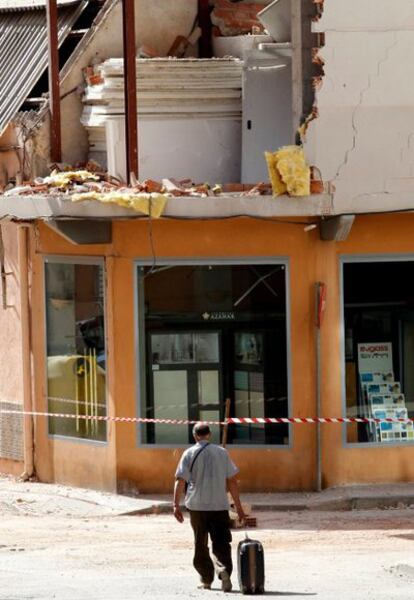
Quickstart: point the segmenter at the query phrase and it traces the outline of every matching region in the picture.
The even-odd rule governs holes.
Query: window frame
[[[344,293],[345,289],[344,272],[344,268],[345,264],[360,263],[414,262],[414,254],[362,254],[340,255],[339,260],[340,274],[339,272],[340,312],[340,345],[341,377],[342,413],[343,417],[347,418],[346,393],[346,367],[345,344],[345,310]],[[403,442],[399,441],[395,441],[383,443],[379,442],[348,442],[347,437],[347,432],[348,426],[345,422],[342,426],[342,447],[349,449],[356,448],[382,448],[380,449],[414,447],[414,441],[409,441]]]
[[[43,309],[44,325],[43,329],[44,335],[44,355],[45,359],[44,370],[44,388],[46,392],[45,396],[47,413],[49,412],[48,391],[47,343],[48,345],[46,290],[46,268],[47,264],[54,264],[93,265],[100,266],[103,270],[104,281],[103,294],[104,318],[105,359],[105,364],[108,365],[107,306],[106,265],[104,257],[76,256],[51,254],[43,256],[42,272],[43,280]],[[106,422],[106,437],[105,441],[50,433],[50,428],[49,417],[47,417],[47,438],[53,440],[59,440],[79,444],[90,444],[102,447],[109,445],[108,434],[108,422]],[[106,373],[105,386],[105,395],[106,415],[108,415],[108,381]]]
[[[208,265],[219,266],[232,265],[236,266],[243,265],[280,265],[284,267],[285,275],[286,330],[287,375],[287,393],[288,417],[292,416],[292,384],[291,339],[290,266],[290,258],[285,256],[264,257],[245,258],[237,257],[227,259],[213,258],[190,258],[186,259],[173,257],[169,258],[157,258],[156,267],[171,266],[187,266]],[[139,418],[146,416],[142,414],[142,401],[146,396],[146,352],[145,315],[140,309],[144,305],[142,295],[143,289],[139,272],[139,267],[150,267],[154,265],[153,259],[145,258],[136,258],[133,262],[134,292],[134,331],[135,365],[135,383],[136,413]],[[292,449],[294,442],[294,430],[292,424],[288,424],[289,438],[288,444],[231,444],[230,448],[245,450],[258,450],[262,449],[279,451]],[[189,444],[153,444],[142,441],[141,436],[142,424],[137,423],[136,430],[136,446],[145,449],[183,449],[188,448]]]

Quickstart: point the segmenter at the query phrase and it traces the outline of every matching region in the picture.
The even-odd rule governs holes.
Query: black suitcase
[[[264,594],[265,575],[264,570],[264,552],[262,543],[247,538],[238,544],[238,574],[240,590],[244,594]]]

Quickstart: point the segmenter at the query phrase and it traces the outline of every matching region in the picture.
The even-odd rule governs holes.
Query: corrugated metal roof
[[[48,50],[46,16],[45,10],[31,10],[29,11],[5,12],[0,14],[0,135],[17,112],[31,90],[47,67],[48,61]],[[82,0],[75,5],[60,8],[58,21],[59,27],[59,46],[64,40],[79,16],[88,4],[88,0]]]
[[[5,10],[10,11],[29,10],[39,8],[45,8],[46,4],[46,0],[0,0],[0,11]],[[77,4],[78,0],[57,0],[57,5],[60,6],[73,4]]]

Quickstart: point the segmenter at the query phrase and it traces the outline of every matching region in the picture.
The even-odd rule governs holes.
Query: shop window
[[[414,418],[414,288],[412,284],[414,277],[414,259],[412,260],[345,262],[343,266],[344,305],[346,413],[348,417],[399,418]],[[405,444],[414,442],[413,423],[387,423],[349,424],[347,428],[347,443],[375,443],[383,445],[394,443]]]
[[[220,421],[224,419],[226,398],[231,400],[231,417],[288,417],[286,282],[286,269],[284,264],[267,265],[167,265],[156,267],[138,267],[139,309],[139,350],[141,414],[148,418]],[[289,429],[286,424],[276,425],[239,425],[229,427],[228,444],[285,445],[289,443]],[[184,445],[192,442],[191,426],[156,424],[142,425],[140,440],[143,444]],[[213,428],[214,442],[220,442],[222,432],[218,426]]]
[[[106,375],[105,352],[103,267],[98,264],[59,262],[49,259],[45,265],[47,345],[47,381],[48,409],[50,413],[74,414],[74,418],[49,417],[49,430],[50,434],[100,441],[106,441],[106,423],[101,421],[83,419],[81,415],[92,416],[106,416]]]

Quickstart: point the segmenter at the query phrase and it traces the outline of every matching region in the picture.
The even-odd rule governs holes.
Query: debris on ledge
[[[200,198],[215,197],[222,195],[235,194],[245,197],[254,197],[264,195],[271,196],[271,186],[266,183],[250,184],[228,184],[211,186],[207,183],[195,184],[189,179],[182,181],[178,181],[174,179],[164,179],[160,182],[149,179],[142,182],[133,177],[129,186],[118,179],[103,172],[96,163],[90,162],[82,169],[73,169],[69,167],[64,170],[54,169],[49,176],[36,178],[33,182],[25,182],[22,186],[10,187],[4,192],[4,197],[19,196],[58,196],[74,202],[96,201],[108,204],[115,204],[158,219],[163,213],[168,199],[174,197]]]
[[[254,184],[231,183],[223,184],[194,183],[189,179],[179,181],[173,178],[157,181],[150,179],[140,182],[134,177],[129,185],[103,171],[97,163],[91,161],[79,169],[63,165],[56,165],[49,176],[37,178],[18,186],[8,186],[4,192],[4,197],[28,196],[32,199],[37,196],[53,197],[78,203],[94,201],[106,204],[114,204],[157,219],[163,214],[169,199],[182,197],[183,199],[224,198],[246,199],[259,197],[270,198],[281,195],[300,196],[311,196],[311,169],[306,163],[302,149],[297,146],[287,146],[274,153],[266,153],[272,184],[261,182]]]

